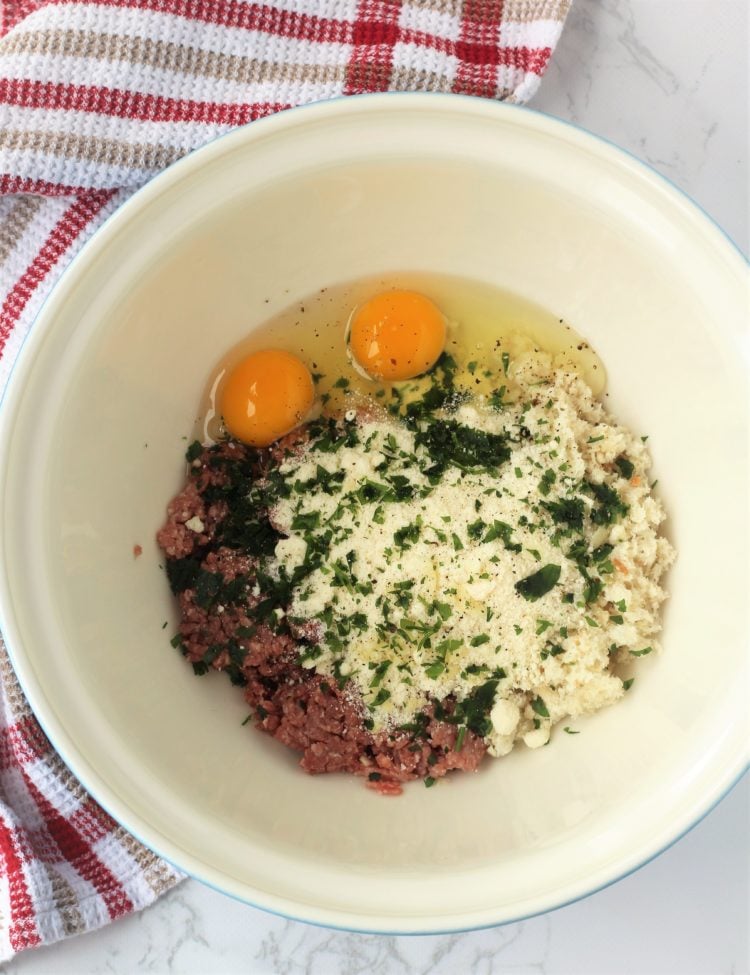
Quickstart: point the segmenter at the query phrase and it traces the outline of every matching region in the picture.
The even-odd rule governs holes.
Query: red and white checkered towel
[[[533,95],[562,29],[569,0],[175,0],[0,0],[0,391],[39,307],[70,259],[110,213],[151,176],[192,149],[236,126],[292,106],[343,94],[392,90],[445,91],[523,102]],[[0,960],[26,948],[90,930],[148,904],[180,879],[180,875],[127,834],[88,796],[55,753],[29,709],[0,640]]]

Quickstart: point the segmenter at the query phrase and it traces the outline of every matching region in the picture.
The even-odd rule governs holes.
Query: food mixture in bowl
[[[405,781],[421,778],[429,787],[452,769],[475,770],[486,754],[503,757],[520,741],[532,749],[548,743],[554,725],[617,702],[633,682],[628,664],[659,649],[661,578],[674,552],[658,531],[665,515],[649,484],[646,440],[614,422],[594,394],[603,386],[603,371],[591,349],[562,323],[539,340],[520,313],[482,327],[449,315],[422,293],[393,287],[355,303],[351,316],[328,310],[329,330],[307,325],[314,342],[298,355],[270,346],[238,351],[212,384],[213,401],[201,437],[188,450],[188,479],[158,536],[182,619],[174,642],[200,675],[215,667],[242,687],[256,726],[297,751],[306,772],[354,772],[380,793],[398,794]]]

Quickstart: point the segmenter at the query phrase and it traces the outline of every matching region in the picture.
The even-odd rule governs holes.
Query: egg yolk
[[[403,380],[415,377],[429,370],[436,362],[443,350],[446,338],[446,326],[444,317],[432,301],[419,293],[400,290],[381,293],[364,303],[354,314],[349,335],[350,351],[356,361],[370,377],[387,380]]]
[[[221,394],[220,407],[226,428],[233,437],[255,447],[266,447],[295,428],[306,418],[314,402],[314,384],[309,370],[299,358],[285,351],[274,349],[266,349],[247,356],[230,372]]]

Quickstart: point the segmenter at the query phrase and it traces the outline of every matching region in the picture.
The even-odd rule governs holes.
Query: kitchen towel
[[[237,126],[293,106],[342,95],[393,90],[453,92],[523,103],[534,94],[560,34],[571,0],[210,0],[0,0],[0,392],[36,313],[66,265],[98,227],[139,186],[182,155]],[[89,797],[52,748],[27,704],[0,639],[0,958],[95,928],[145,906],[180,880],[182,875],[137,842]]]

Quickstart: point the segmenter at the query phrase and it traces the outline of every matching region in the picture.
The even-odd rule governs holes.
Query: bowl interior
[[[222,889],[300,917],[381,930],[430,930],[494,922],[558,905],[638,865],[689,826],[733,780],[744,760],[743,677],[747,570],[739,539],[745,538],[742,319],[747,284],[742,263],[704,218],[650,173],[592,138],[530,113],[450,99],[377,99],[300,110],[229,136],[171,169],[125,207],[76,260],[37,322],[5,405],[6,473],[3,508],[7,584],[3,606],[8,640],[27,692],[64,756],[107,808],[158,851]],[[182,457],[208,371],[223,352],[270,315],[321,287],[368,275],[407,271],[461,275],[517,292],[572,323],[596,348],[609,370],[608,408],[648,438],[679,559],[669,576],[663,655],[639,662],[634,686],[622,704],[576,724],[581,735],[555,734],[549,748],[515,753],[429,791],[415,784],[397,801],[381,799],[345,776],[306,777],[286,749],[241,724],[247,713],[241,694],[217,674],[197,681],[169,642],[176,620],[153,536],[182,477]]]

